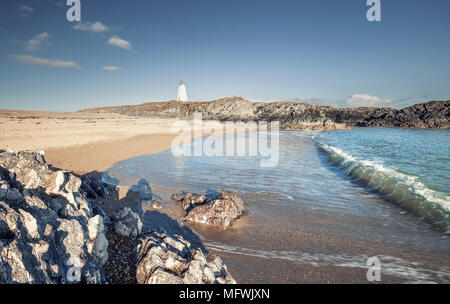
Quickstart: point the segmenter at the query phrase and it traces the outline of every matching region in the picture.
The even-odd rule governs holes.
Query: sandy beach
[[[76,173],[82,175],[92,175],[99,177],[115,163],[141,155],[157,153],[169,149],[176,134],[170,132],[175,119],[147,118],[133,117],[117,114],[75,113],[0,110],[0,151],[44,151],[46,162],[55,168]],[[142,215],[147,207],[142,205],[139,194],[124,187],[118,186],[117,191],[104,198],[100,198],[94,201],[109,215],[119,208],[128,207]],[[129,274],[129,265],[118,266],[125,252],[115,252],[117,247],[124,246],[123,240],[114,236],[110,242],[110,261],[105,265],[107,276],[119,270],[119,276],[126,281],[115,279],[108,279],[116,283],[135,282],[135,278]],[[170,209],[160,211],[161,216],[152,219],[153,228],[169,226],[175,223],[177,213]],[[205,122],[204,126],[217,126],[217,122]],[[166,213],[174,219],[164,217]],[[205,130],[202,135],[210,134]],[[125,245],[126,251],[132,250]]]
[[[111,113],[102,114],[98,113],[80,112],[69,113],[55,112],[0,110],[0,150],[29,151],[44,151],[47,162],[60,169],[74,172],[78,174],[85,174],[105,171],[115,163],[123,160],[142,155],[156,153],[169,149],[177,134],[171,131],[172,126],[181,120],[175,118],[171,119],[129,116]],[[211,133],[209,128],[221,125],[216,121],[203,121],[203,136]],[[240,129],[236,127],[232,132],[236,132]],[[191,133],[192,138],[197,135]],[[188,123],[192,126],[192,120]],[[227,132],[224,126],[223,131]]]
[[[117,114],[63,113],[55,112],[24,111],[0,111],[0,149],[22,151],[44,151],[47,162],[61,169],[83,174],[95,171],[104,171],[116,162],[140,155],[159,152],[169,148],[175,135],[170,132],[171,124],[176,120],[168,119],[130,117]]]

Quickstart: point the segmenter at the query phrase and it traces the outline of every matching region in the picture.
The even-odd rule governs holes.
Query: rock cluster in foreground
[[[218,256],[208,255],[206,258],[201,249],[195,249],[191,248],[191,244],[178,235],[174,235],[164,232],[151,232],[142,237],[142,242],[137,246],[138,258],[136,274],[137,282],[143,284],[234,284],[236,282],[228,272],[227,268]]]
[[[193,221],[199,223],[215,226],[225,229],[229,226],[239,217],[243,214],[244,210],[243,201],[232,192],[230,191],[224,191],[215,198],[210,200],[206,195],[200,194],[186,193],[179,195],[174,194],[171,198],[182,204],[183,208],[186,212],[185,220]]]
[[[115,272],[114,276],[117,280],[110,283],[195,283],[236,283],[219,257],[210,255],[206,257],[200,249],[192,248],[191,244],[181,236],[150,231],[143,234],[143,225],[139,216],[128,207],[121,208],[109,216],[89,199],[106,196],[112,189],[95,178],[80,177],[72,173],[55,169],[45,163],[43,153],[21,152],[0,152],[0,284],[24,283],[55,284],[68,283],[108,283],[105,270]]]
[[[85,192],[81,187],[82,182],[80,178],[71,173],[52,169],[45,162],[42,154],[25,152],[2,152],[0,156],[0,283],[105,283],[102,267],[108,259],[108,243],[104,231],[103,218],[90,203]]]

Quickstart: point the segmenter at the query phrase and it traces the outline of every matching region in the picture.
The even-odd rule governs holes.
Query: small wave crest
[[[324,151],[330,161],[341,169],[350,177],[384,196],[387,200],[400,206],[406,210],[423,218],[430,223],[445,231],[449,229],[450,221],[450,197],[437,191],[430,189],[418,180],[418,177],[407,175],[390,168],[385,167],[372,161],[358,159],[346,152],[338,148],[321,143],[318,143],[319,148]]]

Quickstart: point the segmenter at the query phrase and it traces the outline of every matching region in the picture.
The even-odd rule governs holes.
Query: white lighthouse
[[[187,93],[186,91],[186,87],[183,82],[184,81],[180,81],[179,83],[177,97],[177,101],[188,101]]]

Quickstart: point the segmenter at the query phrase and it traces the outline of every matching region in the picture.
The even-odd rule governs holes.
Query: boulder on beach
[[[232,222],[242,215],[244,211],[243,201],[232,192],[230,191],[224,191],[215,198],[210,200],[206,195],[200,194],[187,193],[179,195],[173,195],[172,198],[182,204],[183,208],[186,212],[185,220],[193,221],[199,223],[215,226],[225,229],[232,224]]]
[[[123,237],[138,237],[142,232],[142,227],[143,225],[139,215],[134,212],[128,207],[124,207],[115,211],[113,215],[113,225],[115,232],[119,235]]]
[[[136,274],[137,282],[143,284],[235,284],[236,282],[228,272],[227,268],[218,256],[210,255],[205,256],[201,250],[197,248],[192,248],[190,243],[182,237],[178,235],[173,235],[166,232],[156,232],[152,231],[143,236],[141,243],[137,246],[138,258]]]
[[[60,171],[50,167],[45,162],[43,153],[21,152],[1,152],[0,157],[0,283],[105,283],[105,277],[102,269],[108,258],[108,242],[104,232],[103,218],[90,202],[79,177],[69,172]]]

